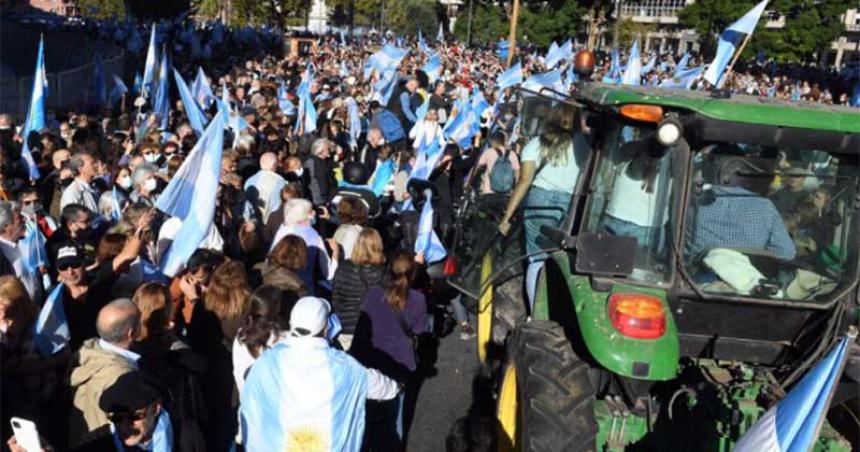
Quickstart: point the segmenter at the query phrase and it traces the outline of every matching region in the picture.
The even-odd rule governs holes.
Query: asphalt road
[[[452,333],[440,340],[435,367],[437,372],[435,376],[424,381],[419,393],[413,421],[408,437],[407,448],[408,452],[437,452],[445,450],[445,440],[451,427],[457,419],[467,414],[471,409],[487,413],[492,410],[491,403],[483,397],[473,396],[473,387],[477,372],[475,344],[474,338],[465,341],[460,339],[459,329],[455,329]],[[478,389],[475,393],[482,394]]]

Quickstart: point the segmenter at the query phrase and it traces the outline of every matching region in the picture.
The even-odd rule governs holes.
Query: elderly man
[[[149,206],[154,206],[159,185],[157,175],[158,169],[153,163],[144,163],[137,166],[131,173],[132,189],[129,198],[132,203],[143,203]]]
[[[373,174],[376,168],[376,163],[385,141],[381,130],[377,128],[371,128],[367,134],[367,142],[356,158],[356,161],[363,164],[367,170],[368,174]]]
[[[25,262],[25,256],[20,241],[26,234],[25,221],[16,202],[0,201],[0,275],[17,276],[22,282],[31,298],[39,304],[44,295],[41,283],[41,274],[28,268]]]
[[[309,188],[311,199],[316,206],[324,206],[330,199],[336,186],[336,180],[328,160],[331,155],[332,147],[335,145],[329,140],[322,138],[315,140],[311,149],[311,155],[303,164],[304,170],[308,173],[309,181]]]
[[[99,400],[104,392],[122,375],[136,370],[139,355],[129,350],[140,333],[140,311],[130,299],[118,299],[107,304],[99,312],[95,324],[99,337],[86,340],[73,358],[70,383],[73,394],[73,407],[70,417],[69,432],[70,444],[77,444],[82,436],[109,423],[107,415],[99,405]]]
[[[97,160],[93,154],[87,151],[79,151],[73,155],[70,162],[72,169],[75,174],[75,179],[63,192],[60,204],[60,209],[70,204],[79,204],[84,206],[92,212],[98,211],[98,207],[97,202],[98,194],[91,186],[93,179],[97,176],[96,161]]]
[[[266,152],[260,156],[259,163],[260,171],[246,181],[244,188],[247,202],[258,211],[264,225],[268,219],[269,215],[281,206],[281,201],[280,192],[287,182],[276,171],[278,162],[277,155],[271,152]]]
[[[290,318],[291,336],[259,357],[250,371],[241,394],[240,422],[246,450],[250,452],[281,450],[317,450],[360,451],[364,433],[366,400],[391,400],[399,394],[399,384],[375,370],[366,368],[344,352],[332,348],[326,338],[327,325],[330,314],[330,304],[321,298],[304,297],[293,307]]]

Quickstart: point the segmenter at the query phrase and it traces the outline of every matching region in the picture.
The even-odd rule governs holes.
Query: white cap
[[[330,306],[328,301],[316,297],[308,296],[299,299],[294,306],[290,314],[290,325],[291,335],[295,337],[310,337],[315,336],[322,332],[327,324],[330,313]]]

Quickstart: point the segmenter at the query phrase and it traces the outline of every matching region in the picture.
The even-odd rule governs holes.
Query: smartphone
[[[35,424],[31,421],[15,417],[10,420],[17,444],[28,452],[38,452],[42,450],[40,438]]]

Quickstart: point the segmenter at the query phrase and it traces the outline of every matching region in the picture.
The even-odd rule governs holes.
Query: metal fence
[[[48,94],[45,105],[46,109],[79,108],[85,104],[92,92],[95,64],[91,63],[76,68],[47,74],[48,86]],[[16,114],[22,123],[25,118],[32,88],[34,76],[20,78],[10,77],[0,79],[0,112]],[[103,61],[103,67],[108,93],[113,88],[113,74],[123,77],[126,54],[123,53],[117,56]]]

